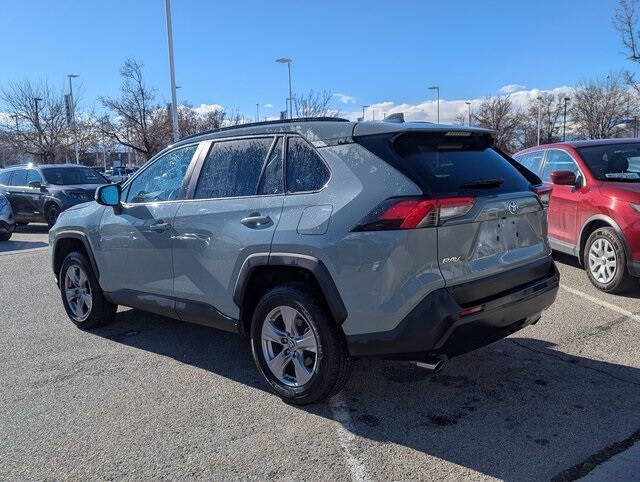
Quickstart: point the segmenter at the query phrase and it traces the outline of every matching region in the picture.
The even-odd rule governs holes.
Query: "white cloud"
[[[519,84],[509,84],[500,88],[499,91],[502,94],[511,94],[516,92],[525,90],[526,88],[527,87]]]
[[[271,109],[269,108],[273,108],[273,105],[269,103],[265,104],[264,103],[264,108]]]
[[[204,103],[199,106],[194,108],[195,111],[199,114],[205,114],[219,110],[224,110],[224,107],[218,104],[204,104]]]
[[[343,104],[352,104],[356,102],[356,98],[352,96],[346,94],[340,93],[334,93],[333,95],[339,99]]]
[[[371,105],[365,111],[365,120],[381,120],[383,116],[395,113],[403,113],[406,121],[424,121],[437,122],[437,101],[430,99],[417,104],[401,103],[390,101],[379,102]],[[474,113],[484,98],[464,99],[444,99],[440,98],[440,123],[455,123],[460,116],[468,117],[467,101],[471,102],[471,108]],[[510,97],[514,104],[523,108],[531,101],[543,93],[549,92],[555,94],[570,92],[571,86],[562,86],[548,90],[533,89],[525,90],[518,90],[510,93]],[[351,120],[355,120],[362,116],[362,109],[349,112],[345,112],[343,116]],[[498,94],[505,95],[501,88]]]

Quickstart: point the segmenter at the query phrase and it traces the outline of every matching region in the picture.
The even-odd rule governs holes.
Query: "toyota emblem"
[[[514,215],[517,214],[519,207],[516,201],[511,201],[507,203],[507,208],[510,213]]]

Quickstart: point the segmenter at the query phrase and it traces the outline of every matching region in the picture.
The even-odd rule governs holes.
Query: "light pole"
[[[468,108],[468,126],[471,126],[471,103],[470,101],[466,101],[465,104],[467,104]]]
[[[364,122],[365,118],[365,109],[371,106],[369,105],[363,105],[362,108],[362,119]]]
[[[170,71],[171,90],[172,102],[172,122],[174,143],[180,138],[178,122],[176,86],[175,77],[173,41],[172,31],[171,12],[170,0],[165,0],[166,19],[168,40],[169,61]]]
[[[285,57],[277,59],[276,60],[277,63],[287,64],[288,70],[288,77],[289,99],[289,118],[292,119],[292,112],[293,106],[292,104],[293,100],[292,96],[291,75],[291,66],[292,60],[289,58],[283,58]]]
[[[79,150],[78,141],[77,128],[75,118],[75,105],[73,96],[72,85],[72,79],[79,77],[79,75],[75,74],[68,74],[69,84],[69,99],[71,115],[71,125],[74,135],[74,148],[75,152],[76,164],[79,164]]]
[[[537,143],[538,147],[540,145],[541,129],[541,106],[542,98],[543,97],[539,96],[537,97],[538,103],[538,111],[537,132]]]
[[[563,131],[563,142],[567,141],[566,140],[566,128],[567,108],[567,102],[571,100],[569,97],[565,97],[564,100],[564,112]]]
[[[259,117],[259,103],[256,103],[256,122],[259,122],[260,118]]]
[[[437,121],[438,125],[440,123],[439,114],[439,108],[440,94],[440,90],[439,86],[432,86],[428,88],[430,89],[428,90],[436,90],[437,92]]]
[[[38,97],[34,97],[35,111],[35,123],[36,129],[38,133],[38,138],[39,148],[41,148],[42,141],[40,124],[39,119],[39,107],[38,103],[44,99]],[[41,156],[41,160],[44,161],[44,153],[42,153]]]

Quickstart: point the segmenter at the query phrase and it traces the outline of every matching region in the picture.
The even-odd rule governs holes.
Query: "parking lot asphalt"
[[[616,473],[615,460],[626,460],[626,474],[640,473],[640,461],[628,454],[637,453],[640,436],[640,287],[626,296],[607,295],[596,290],[571,258],[557,256],[562,286],[557,300],[538,323],[484,349],[451,360],[440,374],[432,375],[410,363],[360,359],[345,390],[328,402],[306,407],[289,406],[270,393],[253,365],[246,338],[121,307],[114,324],[91,332],[78,331],[67,318],[52,278],[45,227],[27,226],[14,235],[12,248],[0,244],[0,367],[0,479],[86,478],[363,479],[570,479]]]

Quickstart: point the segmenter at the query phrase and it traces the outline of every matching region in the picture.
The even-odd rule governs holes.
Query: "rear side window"
[[[539,174],[541,165],[544,155],[544,150],[539,150],[541,151],[537,151],[521,155],[515,158],[517,162],[534,173]]]
[[[0,185],[8,185],[11,173],[11,171],[3,171],[5,172],[0,172]]]
[[[330,172],[324,163],[311,147],[302,139],[293,137],[288,139],[287,162],[286,176],[287,182],[287,191],[291,193],[315,191],[320,190],[328,181],[330,176]]]
[[[258,188],[258,194],[265,195],[283,194],[283,151],[282,147],[283,141],[282,137],[278,139],[270,154],[265,167],[263,175]]]
[[[440,197],[463,195],[474,195],[495,194],[530,190],[531,182],[517,169],[522,169],[515,160],[510,160],[492,147],[491,138],[484,134],[461,134],[410,132],[393,138],[388,135],[360,137],[356,141],[398,169],[417,184],[425,194]],[[532,182],[537,182],[537,176],[529,172]]]
[[[26,180],[27,184],[31,182],[38,182],[42,183],[44,181],[43,180],[38,171],[32,169],[28,171]]]
[[[272,138],[256,138],[217,142],[213,144],[202,168],[195,194],[195,199],[221,198],[256,195],[262,167],[273,140]]]
[[[10,185],[13,186],[26,186],[27,184],[27,170],[23,169],[21,169],[13,171],[12,175],[10,179]]]

